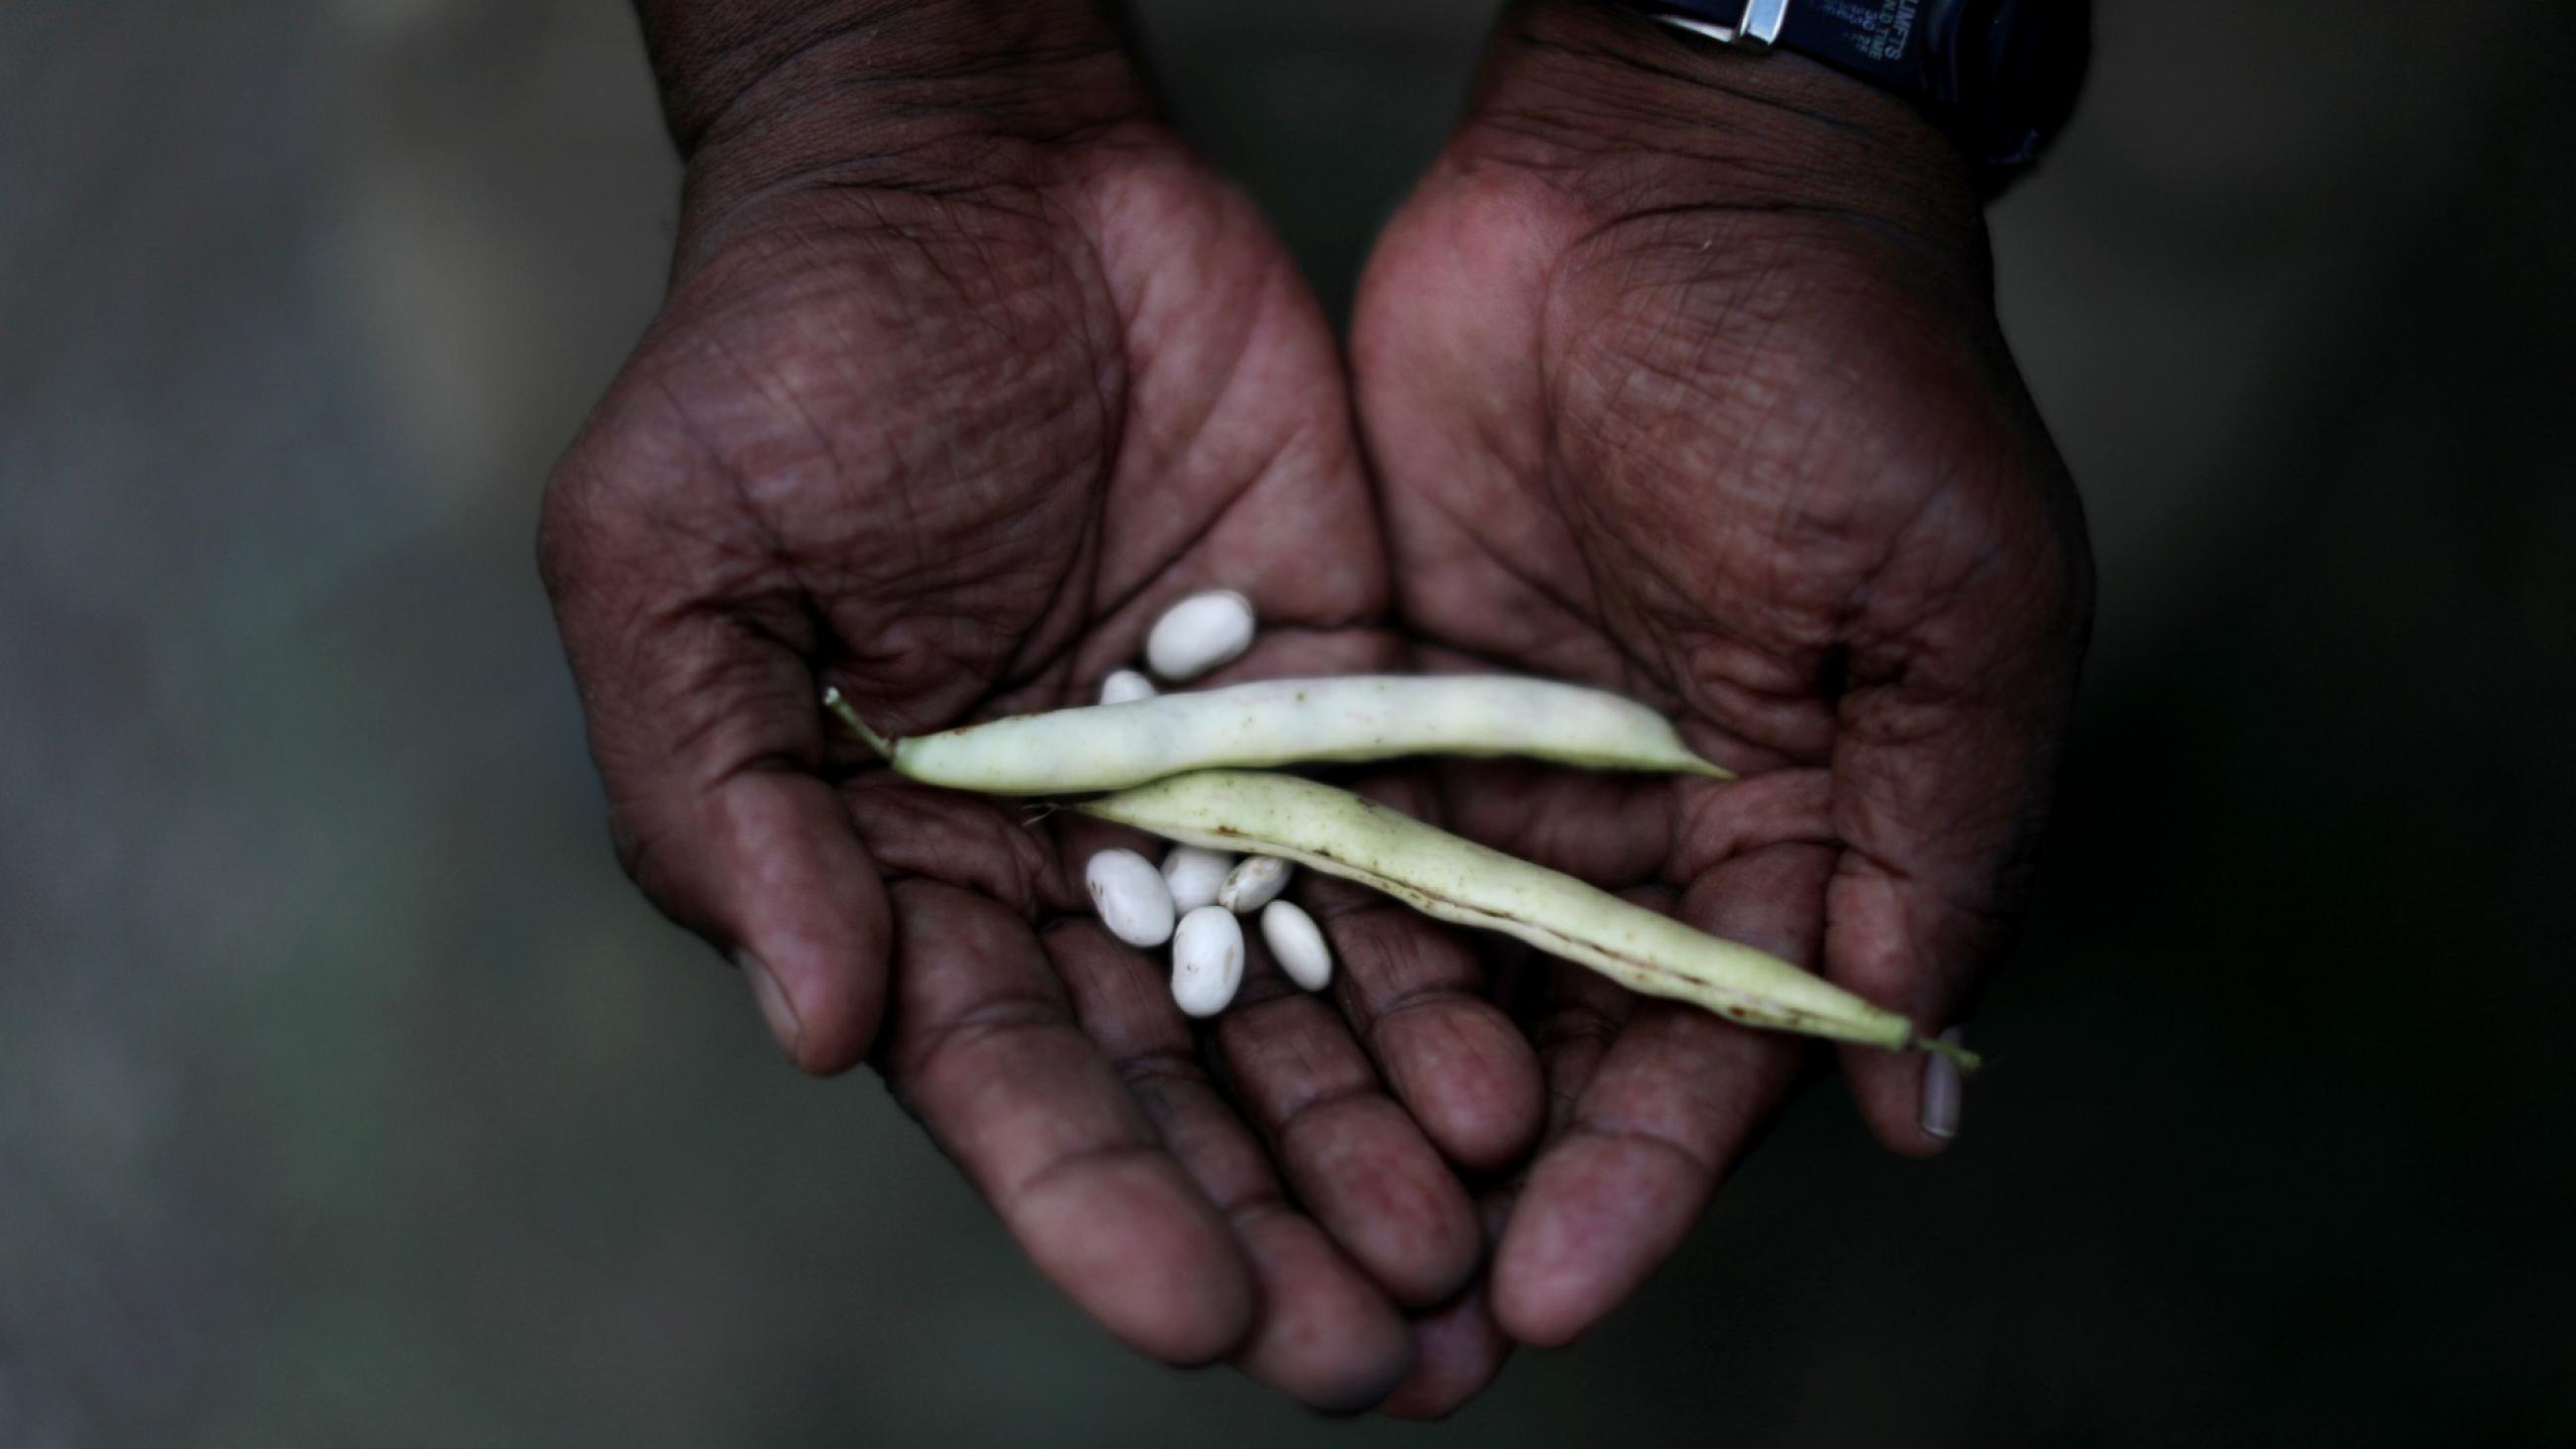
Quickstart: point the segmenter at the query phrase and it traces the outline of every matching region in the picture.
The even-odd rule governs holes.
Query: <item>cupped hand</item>
[[[1328,1000],[1260,974],[1213,1029],[1195,1032],[1171,1003],[1162,956],[1121,946],[1089,918],[1080,868],[1106,828],[904,784],[827,731],[817,695],[835,684],[880,731],[900,736],[994,714],[1089,702],[1164,606],[1196,587],[1240,588],[1259,603],[1266,629],[1243,674],[1393,667],[1384,558],[1333,339],[1288,259],[1256,215],[1153,119],[1124,60],[1111,51],[1048,57],[1047,100],[937,113],[913,103],[835,143],[827,120],[735,121],[695,154],[669,300],[550,483],[541,554],[606,784],[619,856],[653,902],[738,962],[787,1053],[815,1073],[870,1059],[1048,1275],[1121,1339],[1175,1363],[1229,1358],[1311,1403],[1339,1410],[1481,1382],[1500,1347],[1471,1289],[1487,1240],[1458,1171],[1498,1166],[1527,1147],[1540,1122],[1537,1065],[1462,943],[1395,908],[1322,892],[1345,981]]]
[[[1386,236],[1361,292],[1353,349],[1363,433],[1384,494],[1399,612],[1437,654],[1601,684],[1672,708],[1704,754],[1743,773],[1740,783],[1609,780],[1493,765],[1447,770],[1439,801],[1449,827],[1672,909],[1697,926],[1768,948],[1936,1031],[1964,1022],[2022,907],[2089,621],[2091,568],[2078,502],[1999,337],[1977,202],[1945,141],[1895,101],[1785,54],[1754,60],[1687,44],[1635,18],[1570,0],[1522,6],[1506,20],[1470,118]],[[1557,1344],[1599,1321],[1679,1242],[1718,1181],[1787,1098],[1807,1053],[1800,1043],[1626,993],[1565,967],[1531,1024],[1552,1100],[1547,1139],[1512,1204],[1492,1272],[1493,1309],[1515,1339]],[[1908,1155],[1935,1152],[1958,1122],[1924,1100],[1926,1058],[1851,1047],[1841,1060],[1862,1113],[1883,1142]]]

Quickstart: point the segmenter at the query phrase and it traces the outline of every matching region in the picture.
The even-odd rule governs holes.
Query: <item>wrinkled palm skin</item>
[[[2082,645],[2090,578],[2075,501],[1995,332],[1976,211],[1937,136],[1853,85],[1795,69],[1775,94],[1737,93],[1734,71],[1585,5],[1508,17],[1472,116],[1388,234],[1363,291],[1347,370],[1316,305],[1261,219],[1163,126],[1115,46],[1068,48],[991,105],[880,107],[899,122],[846,129],[740,103],[681,129],[691,169],[669,299],[549,484],[540,555],[584,704],[621,859],[658,907],[746,965],[792,1058],[819,1073],[870,1060],[1049,1276],[1126,1342],[1175,1363],[1225,1359],[1319,1408],[1443,1414],[1488,1382],[1512,1341],[1563,1342],[1613,1308],[1672,1246],[1799,1073],[1803,1048],[1561,973],[1515,1018],[1496,1006],[1481,946],[1362,893],[1302,881],[1343,965],[1330,1000],[1259,972],[1223,1019],[1193,1028],[1171,1006],[1157,954],[1120,947],[1087,918],[1079,863],[1114,831],[902,783],[826,727],[816,693],[832,683],[888,735],[1087,699],[1167,603],[1198,586],[1240,587],[1262,606],[1263,641],[1230,675],[1482,664],[1597,682],[1659,703],[1743,783],[1610,780],[1500,765],[1383,774],[1363,789],[1809,964],[1934,1029],[1960,1019],[2018,910]],[[1891,1146],[1920,1153],[1915,1059],[1857,1051],[1844,1059],[1867,1117]]]
[[[899,736],[990,714],[1083,703],[1175,597],[1221,583],[1260,600],[1266,632],[1239,674],[1399,668],[1384,557],[1336,345],[1306,288],[1257,215],[1151,118],[1122,62],[1107,56],[1062,82],[1095,106],[1075,124],[1027,125],[1006,106],[809,166],[779,166],[766,148],[698,150],[667,305],[551,481],[540,555],[581,692],[623,862],[655,903],[774,984],[775,1028],[799,1065],[831,1073],[868,1056],[1047,1274],[1128,1343],[1177,1363],[1223,1358],[1317,1406],[1347,1411],[1400,1395],[1441,1407],[1490,1375],[1503,1351],[1475,1285],[1487,1238],[1460,1169],[1498,1169],[1529,1145],[1540,1118],[1536,1064],[1463,941],[1359,892],[1309,894],[1340,943],[1344,981],[1325,1001],[1264,974],[1203,1041],[1172,1007],[1159,955],[1119,947],[1089,919],[1078,867],[1107,829],[903,784],[826,731],[817,690],[837,684],[879,729]]]
[[[1448,770],[1439,796],[1448,824],[1520,854],[1669,904],[1699,926],[1766,946],[1936,1030],[1961,1021],[2022,908],[2090,618],[2092,571],[2076,497],[2012,367],[1994,318],[1981,220],[1956,158],[1933,131],[1893,102],[1805,62],[1713,56],[1580,6],[1529,6],[1506,20],[1472,114],[1380,246],[1356,317],[1355,379],[1369,457],[1383,490],[1400,612],[1427,652],[1600,683],[1672,708],[1703,752],[1749,777],[1739,784],[1598,781],[1486,766]],[[1792,1086],[1802,1047],[1602,987],[1567,967],[1535,1023],[1555,1110],[1498,1250],[1494,1294],[1503,1327],[1522,1341],[1562,1342],[1599,1319],[1680,1239],[1716,1182]],[[1919,1155],[1942,1145],[1917,1123],[1922,1057],[1852,1048],[1843,1063],[1863,1113],[1890,1147]]]

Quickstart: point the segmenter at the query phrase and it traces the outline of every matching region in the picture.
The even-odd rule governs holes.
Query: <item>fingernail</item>
[[[1918,1123],[1927,1135],[1946,1140],[1957,1136],[1962,1107],[1963,1079],[1959,1064],[1947,1056],[1933,1055],[1926,1058]],[[1952,1045],[1964,1044],[1964,1027],[1952,1027],[1941,1034],[1941,1040]]]
[[[746,949],[734,953],[734,962],[749,982],[761,1012],[775,1038],[792,1059],[796,1056],[801,1038],[802,1025],[793,1004],[765,963]]]

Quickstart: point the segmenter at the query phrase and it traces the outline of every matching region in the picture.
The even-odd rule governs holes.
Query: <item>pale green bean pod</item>
[[[1505,676],[1347,676],[1269,681],[1000,719],[940,733],[890,742],[867,727],[835,690],[825,703],[903,775],[928,783],[986,794],[1048,795],[1117,790],[1177,774],[1213,768],[1379,760],[1413,755],[1520,756],[1591,768],[1732,777],[1690,751],[1668,720],[1643,705],[1605,692],[1568,684]]]
[[[1913,1023],[1768,953],[1706,934],[1563,874],[1481,846],[1340,789],[1293,776],[1263,772],[1205,771],[1165,779],[1075,806],[1079,811],[1185,844],[1278,857],[1380,890],[1438,919],[1505,932],[1564,959],[1589,967],[1640,993],[1686,1001],[1745,1024],[1886,1047],[1935,1051],[1974,1068],[1975,1055],[1920,1031]]]

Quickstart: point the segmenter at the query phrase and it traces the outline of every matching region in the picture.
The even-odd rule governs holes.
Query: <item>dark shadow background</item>
[[[650,916],[610,863],[574,706],[530,561],[538,482],[656,302],[674,185],[629,19],[614,0],[9,0],[0,11],[0,1445],[1266,1445],[1444,1436],[1481,1444],[2053,1445],[2563,1443],[2576,1429],[2570,1067],[2576,499],[2576,115],[2562,99],[2576,13],[2543,0],[2103,0],[2097,85],[2056,164],[1994,214],[2008,327],[2089,496],[2105,566],[2104,627],[2035,932],[1980,1024],[2006,1064],[1973,1092],[1960,1146],[1931,1166],[1884,1157],[1830,1091],[1801,1107],[1640,1302],[1575,1350],[1524,1359],[1445,1431],[1314,1422],[1222,1372],[1183,1376],[1130,1359],[1055,1299],[869,1077],[810,1085],[777,1062],[734,976]],[[1180,116],[1265,203],[1335,297],[1457,100],[1484,0],[1161,0],[1141,6]]]

